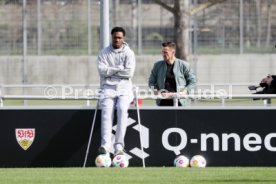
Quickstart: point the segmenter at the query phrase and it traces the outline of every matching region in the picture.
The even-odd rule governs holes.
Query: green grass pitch
[[[251,183],[265,184],[276,183],[276,167],[218,167],[196,168],[180,168],[168,167],[152,168],[154,167],[146,168],[131,167],[129,168],[4,168],[0,169],[0,183],[3,184],[66,184],[134,184],[138,183],[141,184],[198,184],[227,184],[231,183],[236,184],[253,184]]]

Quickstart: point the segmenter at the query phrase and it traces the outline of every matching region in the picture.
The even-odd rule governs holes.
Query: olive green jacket
[[[174,62],[173,72],[175,77],[176,82],[177,92],[179,92],[185,89],[187,89],[189,94],[190,90],[194,88],[195,88],[197,80],[195,75],[188,62],[176,58]],[[153,89],[160,90],[164,90],[166,76],[167,66],[165,61],[163,60],[162,60],[155,63],[151,72],[148,82],[149,87]],[[181,99],[180,102],[183,106],[187,104],[187,103],[186,99]],[[160,103],[160,99],[157,99],[157,105],[161,104]]]

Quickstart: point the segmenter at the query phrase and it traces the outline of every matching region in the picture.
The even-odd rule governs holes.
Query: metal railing
[[[97,94],[91,95],[92,94],[83,95],[61,95],[57,94],[53,96],[49,96],[45,95],[45,90],[50,86],[59,89],[66,87],[76,88],[83,89],[98,89],[100,85],[96,84],[30,84],[26,85],[18,84],[2,84],[0,87],[0,107],[4,107],[4,101],[7,100],[86,100],[86,105],[89,106],[91,100],[95,100],[99,98]],[[177,106],[179,99],[187,99],[198,100],[202,99],[206,100],[213,99],[221,101],[221,105],[225,105],[225,100],[234,99],[263,99],[264,105],[271,105],[271,99],[276,98],[276,95],[272,94],[250,94],[250,91],[248,89],[248,94],[232,94],[232,88],[235,87],[248,86],[253,84],[245,83],[220,83],[214,84],[206,83],[204,84],[198,84],[197,87],[199,92],[196,92],[192,94],[186,95],[177,95],[173,97],[175,106]],[[32,95],[24,93],[22,95],[18,95],[19,93],[14,94],[16,95],[5,94],[1,92],[6,89],[10,89],[12,88],[17,88],[21,89],[32,88],[42,88],[44,94],[40,94]],[[163,99],[163,96],[153,95],[154,94],[149,95],[145,93],[139,93],[139,89],[144,89],[144,92],[149,92],[148,86],[145,84],[136,84],[138,91],[138,96],[135,98],[149,100]],[[210,91],[209,87],[213,88],[218,87],[222,87],[229,88],[228,93],[214,93],[214,91]],[[208,91],[207,93],[200,91],[200,89],[204,89],[206,86]],[[243,88],[244,90],[248,88]]]
[[[258,94],[244,95],[242,94],[236,95],[218,96],[213,94],[205,95],[203,98],[202,94],[199,94],[195,95],[182,95],[176,96],[173,98],[174,102],[174,106],[177,107],[178,105],[178,101],[181,99],[217,99],[221,100],[221,104],[224,105],[226,99],[261,99],[264,101],[264,105],[270,105],[271,103],[271,99],[276,98],[276,94]],[[79,97],[73,96],[56,96],[52,98],[46,97],[48,96],[34,95],[3,95],[1,96],[0,97],[0,107],[4,107],[4,100],[86,100],[86,105],[89,106],[90,104],[90,100],[97,100],[100,98],[97,96],[77,96]],[[136,99],[143,99],[147,100],[148,99],[152,100],[161,99],[165,99],[161,96],[157,95],[148,97],[138,95],[137,97],[136,95]]]

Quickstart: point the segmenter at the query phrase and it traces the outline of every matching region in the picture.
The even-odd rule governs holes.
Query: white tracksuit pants
[[[128,118],[128,109],[133,98],[133,94],[132,85],[131,81],[125,81],[124,85],[119,85],[119,84],[115,86],[105,85],[101,92],[100,105],[102,111],[101,116],[101,146],[104,146],[108,151],[112,151],[112,130],[114,114],[114,110],[117,109],[117,123],[114,146],[120,144],[124,148],[124,139],[126,131]]]

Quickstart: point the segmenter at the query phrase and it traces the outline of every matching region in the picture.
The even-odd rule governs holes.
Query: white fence
[[[6,100],[24,100],[24,105],[28,106],[27,100],[86,100],[86,106],[91,105],[90,101],[97,100],[99,96],[99,86],[94,84],[90,85],[84,85],[80,84],[70,85],[57,84],[53,85],[44,84],[36,85],[28,85],[12,84],[8,85],[0,85],[0,106],[3,107]],[[226,100],[233,100],[242,99],[251,100],[256,99],[263,100],[263,105],[271,105],[271,99],[276,98],[276,94],[252,94],[257,91],[250,91],[248,88],[248,93],[242,94],[233,93],[233,89],[242,87],[245,88],[253,84],[243,83],[238,83],[232,84],[222,83],[220,84],[198,84],[197,88],[192,91],[189,95],[177,95],[174,97],[175,105],[176,107],[179,99],[184,98],[194,101],[202,100],[206,102],[216,100],[220,101],[219,105],[226,105]],[[161,99],[163,96],[154,95],[151,89],[148,88],[146,84],[141,84],[137,86],[136,99],[149,100]],[[16,89],[17,92],[19,88],[22,93],[8,94],[2,93],[5,91],[11,91],[11,89]],[[28,94],[28,92],[31,88],[32,94]],[[34,90],[38,93],[33,94]],[[238,104],[242,106],[242,103]]]

